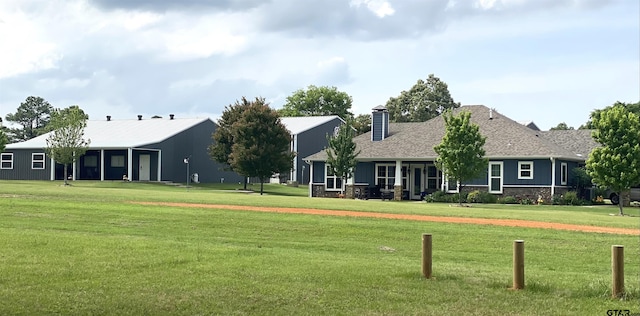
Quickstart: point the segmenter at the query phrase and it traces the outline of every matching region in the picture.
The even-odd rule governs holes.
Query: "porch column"
[[[394,193],[394,200],[398,200],[398,201],[402,199],[402,161],[397,159],[396,163],[395,172]]]
[[[298,166],[297,161],[297,157],[293,157],[293,165],[290,175],[290,180],[293,181],[298,181],[297,176]],[[297,153],[298,141],[297,134],[293,135],[292,144],[292,152]]]
[[[161,173],[162,167],[162,152],[160,149],[158,152],[158,156],[157,173],[157,181],[162,181]]]
[[[72,164],[72,181],[75,181],[76,179],[76,171],[77,161],[74,161]]]
[[[345,194],[345,198],[352,199],[355,197],[354,179],[354,175],[351,176],[346,179]]]
[[[127,156],[128,164],[127,176],[130,182],[131,181],[133,180],[132,168],[133,170],[132,153],[132,148],[128,148],[128,152]]]
[[[50,158],[50,180],[53,181],[55,180],[55,160],[52,158]]]
[[[551,157],[550,159],[552,164],[551,169],[551,179],[552,177],[551,183],[551,187],[550,191],[551,197],[549,198],[553,199],[554,194],[555,196],[555,191],[556,173],[556,163],[555,158]]]
[[[309,197],[313,197],[313,181],[314,177],[313,161],[309,161],[311,162],[308,162],[310,166],[309,169],[310,173],[308,186],[309,190],[308,195]]]
[[[104,160],[105,162],[104,155],[104,149],[101,149],[100,152],[100,181],[104,181],[105,179],[105,169]]]

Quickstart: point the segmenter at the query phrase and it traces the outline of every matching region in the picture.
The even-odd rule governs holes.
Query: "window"
[[[409,174],[410,170],[409,167],[403,166],[402,169],[402,189],[404,190],[408,190],[409,186]]]
[[[113,155],[115,156],[111,156],[111,167],[124,167],[125,165],[125,163],[124,156],[120,155]]]
[[[519,161],[518,164],[518,179],[533,179],[533,162],[531,161]]]
[[[325,179],[325,190],[328,191],[341,191],[343,186],[342,179],[338,176],[334,174],[329,166],[327,164],[326,168]]]
[[[447,192],[450,193],[456,193],[460,192],[458,191],[459,185],[458,187],[459,182],[457,181],[450,181],[448,177],[445,174],[445,187]]]
[[[495,193],[500,194],[504,191],[502,189],[503,181],[503,162],[490,162],[489,165],[489,193]]]
[[[440,188],[440,174],[436,167],[434,165],[431,165],[427,166],[427,173],[426,171],[427,179],[427,189],[430,190],[436,190]]]
[[[3,153],[1,154],[0,155],[0,169],[13,169],[13,153]]]
[[[97,167],[98,165],[98,161],[97,156],[85,156],[84,159],[84,167]],[[124,162],[123,163],[124,165]]]
[[[45,169],[45,154],[43,153],[32,153],[32,169]]]
[[[561,185],[567,185],[568,175],[568,170],[567,163],[561,163]]]
[[[393,165],[377,165],[376,172],[376,184],[383,190],[393,190],[395,182],[395,164]]]

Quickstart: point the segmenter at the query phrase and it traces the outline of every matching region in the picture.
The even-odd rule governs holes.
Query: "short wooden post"
[[[422,273],[425,278],[431,278],[432,274],[432,234],[423,234],[422,237]]]
[[[513,244],[513,289],[523,289],[525,284],[524,269],[524,240],[515,240]]]
[[[620,297],[624,292],[624,246],[620,245],[613,245],[612,248],[612,297]]]

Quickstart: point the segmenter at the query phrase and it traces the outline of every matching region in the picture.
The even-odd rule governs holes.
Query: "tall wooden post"
[[[624,292],[624,247],[621,245],[613,245],[612,248],[612,297],[620,297]]]
[[[432,234],[423,234],[422,237],[422,273],[425,278],[431,278],[432,274]]]
[[[515,240],[513,244],[513,289],[523,289],[525,284],[524,269],[524,240]]]

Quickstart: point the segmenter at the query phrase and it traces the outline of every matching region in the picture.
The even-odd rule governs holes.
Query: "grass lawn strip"
[[[347,211],[314,209],[306,208],[261,207],[251,206],[212,204],[184,203],[166,202],[131,202],[131,203],[143,205],[154,205],[180,207],[207,208],[216,209],[238,210],[268,212],[334,216],[353,217],[363,217],[407,220],[420,221],[453,223],[468,224],[536,228],[601,233],[629,235],[640,235],[640,229],[634,229],[581,225],[535,221],[506,219],[495,219],[439,216],[400,214]]]

